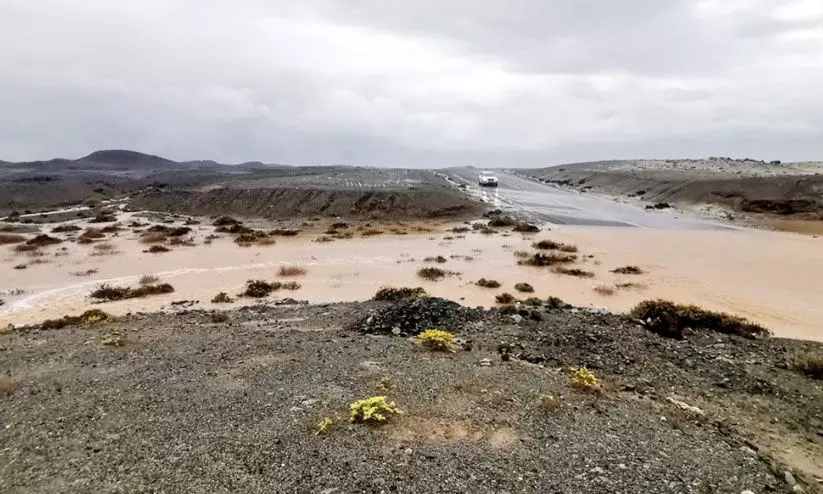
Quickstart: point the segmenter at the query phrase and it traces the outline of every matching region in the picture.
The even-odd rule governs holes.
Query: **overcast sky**
[[[227,162],[252,160],[300,164],[331,163],[425,167],[464,163],[532,166],[615,158],[731,156],[791,160],[823,158],[823,0],[15,0],[0,0],[0,160],[23,160],[82,156],[96,149],[123,148],[158,154],[173,159],[212,159]]]

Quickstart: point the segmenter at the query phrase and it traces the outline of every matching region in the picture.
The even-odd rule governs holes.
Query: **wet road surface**
[[[477,182],[480,169],[454,168],[447,171],[447,175],[456,182],[467,184],[469,192],[496,207],[513,209],[521,211],[540,221],[563,225],[590,226],[618,226],[663,229],[724,229],[728,226],[695,217],[677,210],[660,210],[648,211],[636,205],[621,203],[605,198],[534,181],[498,171],[499,186],[497,188],[479,187]]]

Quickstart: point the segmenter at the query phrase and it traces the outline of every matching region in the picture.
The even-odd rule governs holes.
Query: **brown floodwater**
[[[234,297],[249,279],[280,280],[295,279],[303,285],[299,291],[277,291],[270,299],[288,297],[315,302],[368,300],[381,286],[423,286],[430,295],[448,298],[470,306],[495,306],[494,296],[505,291],[523,298],[557,296],[572,304],[623,311],[647,298],[664,298],[737,314],[772,328],[776,335],[823,341],[823,239],[789,233],[748,230],[688,231],[592,227],[556,227],[537,235],[428,232],[403,235],[388,234],[323,243],[312,242],[319,234],[307,233],[296,237],[278,238],[275,245],[240,247],[227,234],[205,246],[202,239],[213,232],[213,226],[195,227],[196,247],[173,247],[171,252],[160,254],[143,253],[147,246],[128,230],[109,240],[118,253],[94,256],[94,246],[68,243],[42,249],[48,262],[17,271],[11,267],[30,260],[26,255],[13,252],[11,247],[1,247],[2,271],[0,293],[22,288],[23,294],[0,295],[7,303],[0,307],[0,324],[28,324],[97,307],[114,314],[170,309],[173,301],[196,300],[201,308],[226,308],[257,302],[243,297],[233,304],[210,304],[211,298],[221,290]],[[579,278],[554,273],[549,269],[518,265],[514,251],[530,251],[533,240],[546,238],[579,246],[581,260],[574,266],[594,273],[594,278]],[[137,286],[140,276],[152,273],[176,288],[172,294],[94,305],[87,295],[99,284]],[[426,257],[442,255],[449,260],[436,266],[454,273],[437,282],[422,280],[416,273]],[[293,278],[278,277],[280,266],[297,264],[306,268],[308,274]],[[643,275],[616,275],[609,271],[624,264],[642,267]],[[474,285],[480,277],[499,280],[503,286],[493,290]],[[523,281],[535,287],[534,294],[518,294],[512,286]],[[92,269],[97,272],[82,277],[71,274]]]

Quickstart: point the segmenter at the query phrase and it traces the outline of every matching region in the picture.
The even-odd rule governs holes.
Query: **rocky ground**
[[[632,160],[571,164],[536,170],[520,170],[521,174],[554,184],[646,202],[650,204],[665,203],[680,206],[715,205],[735,214],[758,215],[805,220],[823,220],[823,163],[773,163],[750,160],[733,160],[725,158],[711,158],[702,160]]]
[[[22,329],[0,334],[0,492],[575,492],[823,492],[823,384],[788,368],[798,353],[821,350],[821,344],[778,339],[750,340],[714,333],[692,332],[682,341],[655,336],[625,316],[546,306],[513,314],[465,308],[436,298],[401,305],[379,302],[321,305],[263,305],[224,313],[134,314],[113,322],[56,330]],[[404,412],[381,426],[349,423],[348,403],[374,395],[387,395]],[[430,326],[451,330],[461,339],[454,353],[434,353],[414,343],[410,336]],[[591,368],[602,382],[590,391],[572,388],[571,368]],[[321,435],[316,426],[326,417],[334,423]]]

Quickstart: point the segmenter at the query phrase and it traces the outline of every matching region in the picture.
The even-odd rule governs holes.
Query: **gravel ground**
[[[402,336],[364,334],[357,328],[372,315],[381,322],[406,317],[380,302],[325,305],[265,306],[227,312],[228,321],[213,322],[213,313],[139,314],[98,326],[47,331],[18,330],[0,335],[0,391],[0,464],[0,492],[410,492],[701,492],[793,492],[784,472],[788,469],[806,492],[821,492],[815,477],[823,466],[823,386],[784,367],[795,352],[821,349],[818,344],[776,339],[755,341],[698,332],[679,342],[651,334],[624,317],[573,310],[541,310],[523,317],[472,309],[438,307],[438,321],[463,339],[457,353],[431,353]],[[348,403],[373,395],[388,395],[405,412],[380,427],[348,423]],[[603,379],[602,389],[595,394],[572,389],[569,367],[587,366]],[[316,426],[325,416],[335,421],[325,434],[316,435]],[[122,335],[124,346],[106,346],[101,341],[114,334]],[[543,394],[555,396],[555,406],[540,405]]]

